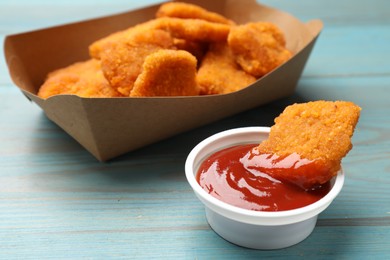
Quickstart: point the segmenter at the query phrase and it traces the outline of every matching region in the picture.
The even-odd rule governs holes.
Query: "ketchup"
[[[318,186],[314,189],[306,190],[299,186],[281,178],[277,179],[274,173],[282,173],[282,176],[287,176],[290,172],[295,174],[298,168],[301,171],[316,169],[315,161],[311,161],[306,159],[302,159],[296,154],[283,158],[279,158],[275,155],[265,154],[260,154],[256,148],[257,144],[249,144],[230,147],[214,153],[201,164],[196,177],[198,182],[203,189],[213,196],[231,205],[246,209],[260,211],[281,211],[299,208],[314,203],[326,195],[329,191],[331,187],[329,182]]]

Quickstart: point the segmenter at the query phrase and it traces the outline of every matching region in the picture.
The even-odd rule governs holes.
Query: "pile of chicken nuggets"
[[[38,97],[45,98],[60,94],[73,94],[83,97],[142,97],[165,96],[188,96],[224,94],[236,91],[248,86],[286,61],[293,55],[287,48],[283,32],[274,24],[267,22],[252,22],[239,25],[223,16],[192,4],[177,2],[170,2],[161,5],[156,13],[156,18],[112,34],[91,44],[89,48],[91,59],[73,64],[69,66],[49,73],[45,81],[39,90]]]

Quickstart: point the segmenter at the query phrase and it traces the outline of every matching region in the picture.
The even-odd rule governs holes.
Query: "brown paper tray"
[[[44,100],[35,95],[48,72],[88,58],[88,47],[90,43],[111,33],[153,18],[158,5],[101,18],[18,34],[7,36],[4,45],[5,56],[11,77],[15,83],[28,98],[40,106],[49,118],[75,139],[99,160],[104,161],[176,134],[272,101],[289,95],[293,93],[317,38],[322,28],[322,22],[318,20],[303,23],[289,14],[281,11],[258,4],[254,0],[234,1],[225,0],[203,1],[188,1],[220,13],[239,23],[264,20],[275,23],[285,32],[287,47],[295,55],[284,64],[246,88],[230,94],[192,97],[111,98],[82,98],[72,95],[57,95]]]

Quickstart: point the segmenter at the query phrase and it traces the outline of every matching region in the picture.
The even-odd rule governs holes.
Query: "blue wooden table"
[[[124,155],[107,163],[100,163],[58,127],[46,118],[40,108],[29,102],[13,84],[8,74],[3,55],[0,59],[0,259],[84,258],[88,259],[127,258],[231,259],[272,257],[276,258],[375,259],[390,259],[390,18],[390,1],[382,0],[365,1],[333,0],[310,1],[266,0],[265,4],[287,11],[304,21],[316,18],[322,19],[325,27],[316,45],[295,93],[289,97],[219,121]],[[260,251],[241,248],[222,240],[207,225],[203,208],[186,182],[184,174],[184,162],[188,153],[198,142],[212,134],[227,129],[244,126],[273,125],[273,119],[289,104],[319,99],[353,101],[363,108],[353,140],[354,148],[343,161],[347,179],[342,192],[328,209],[321,214],[317,226],[311,236],[300,244],[282,250]],[[158,1],[98,0],[75,1],[19,0],[0,0],[0,36],[2,41],[6,35],[119,12]]]

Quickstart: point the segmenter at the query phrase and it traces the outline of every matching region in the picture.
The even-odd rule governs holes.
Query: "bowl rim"
[[[332,181],[334,181],[332,188],[323,198],[307,206],[290,210],[269,212],[265,211],[257,211],[246,209],[231,205],[216,198],[209,194],[200,186],[196,180],[196,172],[194,172],[195,163],[200,160],[196,157],[200,152],[214,142],[223,138],[252,133],[263,134],[269,134],[270,130],[270,127],[241,127],[223,131],[212,135],[199,143],[192,149],[187,158],[185,164],[185,174],[188,182],[199,199],[209,208],[226,217],[243,222],[255,224],[274,225],[278,225],[295,223],[309,218],[314,217],[327,208],[340,192],[343,186],[345,177],[342,167]],[[224,146],[227,147],[239,144],[241,142],[237,142]],[[223,146],[221,148],[213,150],[213,153],[224,148]],[[206,156],[201,158],[203,160],[208,156]]]

